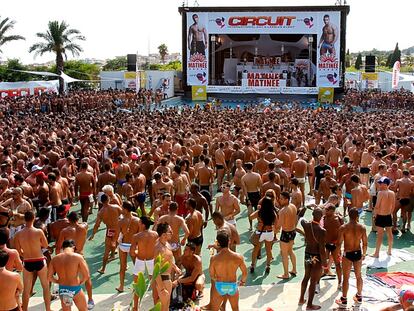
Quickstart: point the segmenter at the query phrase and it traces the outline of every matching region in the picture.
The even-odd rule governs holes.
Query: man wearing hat
[[[395,208],[395,195],[394,191],[390,190],[389,187],[391,181],[388,177],[382,176],[378,181],[379,187],[379,191],[377,197],[377,201],[374,208],[374,213],[375,225],[377,228],[377,233],[376,250],[372,257],[379,258],[379,254],[381,246],[383,239],[384,231],[386,232],[388,240],[388,250],[387,254],[391,256],[392,247],[393,243],[392,224],[392,214]]]

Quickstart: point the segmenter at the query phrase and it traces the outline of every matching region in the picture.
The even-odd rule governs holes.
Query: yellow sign
[[[197,101],[203,101],[207,100],[207,97],[206,86],[192,86],[192,100]]]
[[[366,73],[362,73],[362,80],[367,80],[374,81],[378,80],[378,73],[368,73],[364,72]]]
[[[330,87],[319,87],[318,100],[321,103],[333,103],[334,95],[334,88]]]
[[[124,72],[124,79],[129,80],[136,79],[136,72]]]

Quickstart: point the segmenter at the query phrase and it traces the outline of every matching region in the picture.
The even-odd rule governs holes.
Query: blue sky
[[[72,27],[80,30],[87,38],[86,42],[82,43],[84,50],[80,57],[104,59],[137,52],[144,55],[157,52],[157,47],[162,43],[167,44],[170,52],[181,52],[181,19],[177,8],[182,4],[182,0],[122,0],[112,1],[72,0],[68,1],[56,0],[3,0],[1,4],[1,17],[9,17],[17,21],[14,33],[25,36],[27,41],[15,42],[3,46],[0,58],[4,60],[8,58],[19,58],[23,63],[44,62],[55,59],[52,54],[47,54],[42,57],[35,58],[28,52],[29,46],[37,41],[35,33],[44,31],[49,20],[66,20]],[[348,17],[347,46],[352,52],[374,48],[392,50],[398,40],[400,48],[406,48],[414,45],[414,39],[412,35],[412,14],[414,7],[414,0],[395,0],[391,1],[377,0],[349,0],[348,3],[351,7],[351,12]],[[274,5],[335,5],[335,0],[326,1],[322,0],[262,0],[255,2],[248,0],[198,0],[199,6],[248,6],[254,4],[259,6]],[[195,0],[187,0],[191,7]]]

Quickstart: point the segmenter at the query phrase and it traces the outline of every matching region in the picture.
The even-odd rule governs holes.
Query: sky
[[[25,37],[26,41],[14,41],[3,46],[0,55],[0,59],[17,58],[26,64],[35,63],[42,63],[54,60],[53,54],[46,54],[42,57],[36,57],[28,52],[30,46],[39,41],[34,34],[38,32],[45,32],[49,20],[64,20],[73,28],[80,30],[87,40],[81,43],[84,50],[79,58],[87,58],[106,59],[128,54],[138,53],[144,55],[158,52],[157,47],[164,42],[167,46],[169,52],[181,52],[181,18],[177,8],[182,5],[183,0],[118,0],[114,1],[102,0],[72,0],[68,1],[56,0],[1,0],[1,18],[8,17],[16,21],[15,29],[9,34],[18,34]],[[402,49],[409,47],[414,45],[414,40],[412,34],[412,14],[414,7],[414,0],[347,0],[351,8],[347,23],[347,48],[354,52],[375,48],[381,50],[393,50],[397,41]],[[259,0],[198,0],[199,6],[231,6],[320,5],[334,5],[337,0]],[[194,0],[188,0],[188,6],[194,5]]]

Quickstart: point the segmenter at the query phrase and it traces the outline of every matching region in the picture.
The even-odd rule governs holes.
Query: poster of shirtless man
[[[199,23],[199,17],[197,14],[193,14],[192,17],[194,23],[189,27],[188,36],[188,48],[190,51],[190,55],[192,55],[198,53],[205,56],[205,50],[207,49],[208,41],[208,36],[206,26]]]
[[[320,50],[320,56],[324,56],[328,54],[331,55],[336,55],[335,46],[335,44],[338,38],[338,30],[336,26],[332,23],[330,21],[330,17],[327,13],[323,18],[324,25],[322,29],[322,34],[319,42],[318,47]]]

